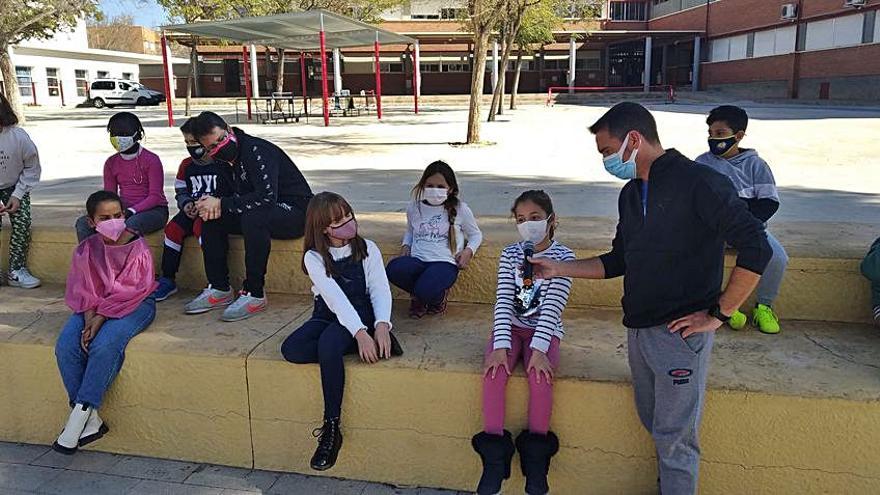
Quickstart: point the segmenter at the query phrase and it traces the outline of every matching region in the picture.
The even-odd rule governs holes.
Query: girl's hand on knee
[[[389,324],[384,322],[381,322],[376,325],[375,340],[378,347],[378,357],[381,358],[387,359],[391,357],[391,337],[390,332],[391,330]]]
[[[400,256],[403,257],[407,257],[411,255],[411,247],[407,245],[402,245],[404,246],[401,246]]]
[[[465,269],[468,265],[474,256],[473,252],[471,248],[467,247],[457,254],[455,257],[457,264],[460,269]]]
[[[81,346],[84,352],[89,353],[89,346],[99,331],[105,321],[105,317],[96,314],[87,321],[82,331],[81,340]]]
[[[359,348],[359,354],[363,362],[372,364],[378,362],[376,343],[371,336],[367,333],[366,329],[360,329],[355,335],[356,340]]]
[[[489,377],[494,380],[499,369],[503,369],[507,373],[508,377],[511,373],[508,362],[508,349],[503,348],[499,349],[495,349],[486,357],[484,365],[484,376],[491,376]]]
[[[527,374],[531,374],[533,370],[536,375],[536,379],[538,383],[542,383],[542,376],[548,384],[552,383],[553,375],[554,374],[552,365],[544,352],[534,349],[527,368]]]

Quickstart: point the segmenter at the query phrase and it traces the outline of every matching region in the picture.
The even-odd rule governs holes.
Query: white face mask
[[[431,205],[436,206],[442,205],[448,198],[448,190],[444,188],[425,188],[421,197]]]
[[[536,245],[541,243],[548,236],[548,227],[549,219],[534,221],[528,221],[518,224],[517,227],[519,234],[524,241],[529,241]]]

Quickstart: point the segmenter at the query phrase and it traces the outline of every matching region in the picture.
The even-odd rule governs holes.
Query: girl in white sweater
[[[448,164],[437,160],[429,165],[412,191],[413,200],[407,209],[407,230],[404,237],[401,256],[391,261],[387,267],[388,279],[396,286],[411,294],[412,300],[409,313],[412,318],[421,318],[427,314],[443,314],[446,310],[448,292],[457,279],[460,269],[466,268],[482,242],[482,235],[471,210],[459,197],[459,188],[454,172]]]
[[[359,236],[357,220],[349,203],[336,193],[323,192],[313,198],[307,208],[302,269],[312,280],[315,303],[312,317],[284,341],[281,351],[286,360],[298,364],[319,363],[324,400],[324,424],[313,433],[318,437],[318,447],[311,461],[311,468],[321,471],[329,469],[335,464],[342,442],[340,419],[345,377],[343,355],[357,352],[365,363],[374,363],[403,353],[391,330],[392,297],[381,254],[376,244]]]

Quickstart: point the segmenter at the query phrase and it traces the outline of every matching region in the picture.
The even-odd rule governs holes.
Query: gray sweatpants
[[[700,451],[698,434],[703,408],[710,355],[715,332],[696,334],[684,339],[677,333],[672,333],[664,326],[628,330],[628,358],[632,376],[637,412],[644,426],[654,439],[660,477],[662,495],[692,495],[696,493],[698,476]]]

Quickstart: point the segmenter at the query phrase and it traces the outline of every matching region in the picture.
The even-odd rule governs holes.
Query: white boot
[[[91,414],[91,408],[81,404],[75,404],[70,414],[69,418],[65,427],[53,445],[54,450],[64,454],[73,454],[77,450],[80,437]]]
[[[91,413],[79,438],[78,446],[82,447],[103,437],[109,430],[109,428],[98,415],[98,410],[94,408],[91,408]]]

